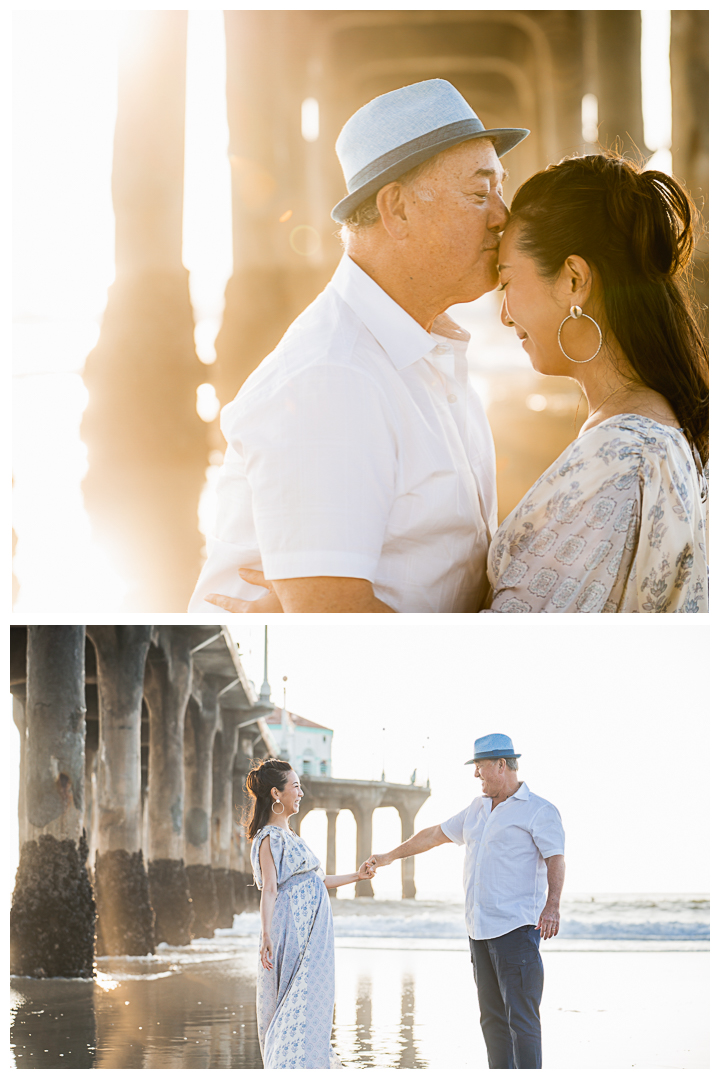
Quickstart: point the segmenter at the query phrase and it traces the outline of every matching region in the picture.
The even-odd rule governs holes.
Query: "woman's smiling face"
[[[535,369],[542,374],[559,375],[567,373],[568,365],[558,345],[558,327],[569,311],[569,304],[562,285],[562,271],[557,284],[541,277],[534,260],[519,249],[516,242],[518,229],[510,226],[503,235],[499,249],[498,268],[503,299],[501,317],[505,326],[513,326]]]

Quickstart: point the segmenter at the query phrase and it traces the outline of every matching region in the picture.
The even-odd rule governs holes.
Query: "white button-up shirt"
[[[262,569],[268,579],[321,576],[358,577],[372,582],[377,597],[399,612],[477,612],[486,590],[485,564],[489,539],[497,525],[494,445],[482,404],[468,383],[466,354],[469,335],[444,314],[428,333],[346,255],[328,286],[291,326],[275,350],[265,359],[222,412],[221,425],[228,447],[218,484],[218,513],[215,533],[208,538],[208,557],[188,610],[218,613],[202,599],[210,591],[251,600],[263,594],[237,577],[239,566]]]
[[[523,782],[516,793],[492,809],[492,798],[483,796],[476,799],[465,809],[441,824],[442,831],[453,843],[466,845],[464,876],[466,925],[469,937],[480,940],[498,937],[524,925],[536,925],[545,903],[547,887],[547,869],[544,859],[564,852],[564,832],[559,812],[551,803],[534,795]]]

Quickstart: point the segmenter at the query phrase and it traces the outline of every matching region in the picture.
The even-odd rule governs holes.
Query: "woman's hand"
[[[241,578],[251,584],[260,586],[268,591],[265,595],[256,601],[246,601],[218,594],[210,594],[205,597],[205,601],[234,613],[248,613],[283,612],[283,608],[275,591],[272,582],[266,580],[260,571],[242,568],[237,572]]]
[[[272,961],[273,949],[272,942],[268,934],[262,933],[261,937],[260,954],[261,965],[267,970],[272,970],[273,966]]]
[[[376,872],[373,866],[369,865],[369,860],[366,860],[361,866],[358,871],[358,880],[365,880],[374,878]]]

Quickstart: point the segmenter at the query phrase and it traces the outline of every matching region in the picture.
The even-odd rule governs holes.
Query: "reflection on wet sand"
[[[247,952],[219,961],[168,965],[148,960],[113,960],[111,974],[100,974],[97,983],[81,980],[13,978],[14,1001],[11,1040],[16,1068],[199,1069],[263,1069],[258,1042],[255,1011],[254,953]],[[344,1024],[337,1014],[332,1039],[346,1067],[428,1068],[428,1063],[419,1050],[415,1036],[416,989],[414,972],[403,971],[401,980],[378,980],[376,972],[363,971],[345,980],[344,995],[353,1004]]]
[[[140,1069],[203,1068],[262,1068],[256,1028],[254,971],[250,973],[246,956],[227,961],[195,964],[190,968],[159,971],[156,963],[125,961],[120,971],[114,960],[112,977],[101,978],[97,984],[78,980],[12,979],[18,1003],[13,1017],[12,1040],[17,1067]]]
[[[429,1065],[424,1059],[420,1058],[414,1037],[415,995],[415,988],[414,975],[404,975],[402,989],[402,1004],[400,1038],[400,1052],[397,1064],[399,1068],[425,1068]]]
[[[351,981],[349,986],[338,987],[339,993],[347,1000],[351,994],[354,998],[352,1010],[343,1009],[342,1004],[336,1008],[333,1043],[345,1066],[357,1068],[428,1068],[429,1064],[419,1051],[415,1036],[416,989],[414,971],[404,971],[400,982],[394,982],[393,978],[378,978],[379,971],[356,971],[354,989],[350,970],[343,976]],[[349,959],[345,954],[343,961]]]
[[[96,989],[91,981],[81,980],[14,978],[11,984],[11,1045],[16,1068],[94,1068],[96,1054],[96,1030],[94,1000]]]

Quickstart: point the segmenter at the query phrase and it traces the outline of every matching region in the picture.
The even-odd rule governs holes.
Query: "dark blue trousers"
[[[540,1014],[539,1010],[544,980],[544,971],[539,949],[540,931],[529,924],[496,938],[481,940],[469,939],[475,980],[479,999],[481,1027],[487,1048],[490,1069],[542,1069]]]

